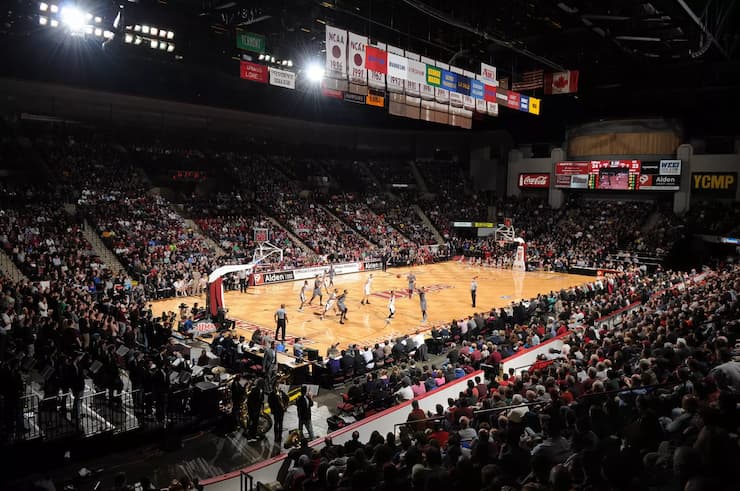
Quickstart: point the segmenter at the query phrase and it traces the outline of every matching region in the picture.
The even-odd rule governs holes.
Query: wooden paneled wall
[[[674,155],[680,143],[679,135],[671,132],[640,132],[638,133],[611,133],[596,135],[584,135],[571,138],[568,143],[568,152],[569,158],[611,155]]]

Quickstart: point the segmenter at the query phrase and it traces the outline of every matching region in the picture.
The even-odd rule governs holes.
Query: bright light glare
[[[57,20],[56,19],[52,19],[50,22],[51,27],[58,27],[59,24]]]
[[[292,60],[288,60],[287,65],[288,67],[292,67],[293,65],[293,64]]]
[[[172,40],[174,37],[174,32],[172,31],[168,31],[167,35],[167,39],[170,40]]]
[[[66,25],[73,31],[78,32],[82,30],[85,25],[85,14],[77,8],[71,7],[63,7],[61,14],[61,18],[65,25]]]
[[[167,50],[167,52],[174,52],[175,48],[176,47],[172,44],[169,44]]]
[[[156,49],[158,45],[157,41],[155,40],[151,40],[150,42],[150,46],[152,49]]]
[[[48,21],[48,18],[44,16],[40,16],[39,19],[39,24],[43,26],[47,25]]]
[[[128,44],[132,43],[133,39],[133,35],[127,33],[125,36],[125,43],[129,43]]]
[[[94,17],[95,23],[99,24],[102,23],[102,18],[98,16]]]
[[[105,30],[103,33],[103,38],[106,39],[111,39],[114,37],[114,33],[111,31]]]
[[[158,29],[155,27],[151,27],[150,30],[150,34],[153,36],[157,36],[158,34]]]
[[[149,32],[149,26],[147,25],[142,25],[141,29],[144,34],[148,34]]]
[[[56,5],[52,4],[50,7],[50,11],[53,13],[57,13],[59,9],[60,8]]]
[[[46,11],[48,10],[49,6],[47,3],[43,2],[41,2],[39,6],[40,10],[45,12]]]
[[[167,46],[167,43],[165,42],[160,42],[159,45],[159,49],[162,50],[166,50]]]
[[[306,72],[308,79],[312,82],[318,83],[323,79],[324,75],[324,67],[317,63],[312,63],[307,67]]]
[[[95,28],[95,36],[101,37],[103,33],[101,28]]]

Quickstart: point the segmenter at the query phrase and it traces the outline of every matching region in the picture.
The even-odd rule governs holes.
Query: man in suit
[[[311,412],[311,408],[313,405],[313,401],[311,396],[308,392],[305,385],[301,387],[301,394],[296,403],[299,423],[299,432],[303,438],[303,427],[305,426],[309,434],[309,441],[314,440],[315,437],[312,425]]]
[[[273,386],[277,373],[278,364],[277,361],[277,354],[275,350],[276,346],[276,341],[273,340],[265,350],[263,360],[263,373],[267,386],[269,387]]]

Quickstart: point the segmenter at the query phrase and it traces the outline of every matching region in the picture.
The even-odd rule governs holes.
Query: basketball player
[[[298,310],[299,312],[303,312],[303,308],[306,301],[306,291],[308,288],[308,280],[305,280],[303,285],[301,288],[299,297],[300,299],[300,306]]]
[[[337,290],[335,289],[334,291],[330,293],[327,301],[324,307],[324,309],[320,317],[321,320],[323,320],[328,311],[334,307],[335,305],[336,300],[337,296]]]
[[[410,271],[407,276],[408,286],[408,296],[409,300],[411,298],[415,288],[416,277],[413,271]]]
[[[340,313],[340,324],[344,324],[347,319],[346,315],[347,315],[348,310],[346,306],[346,299],[348,291],[345,289],[342,294],[341,293],[337,299],[337,305],[339,309]]]
[[[329,284],[329,286],[334,286],[334,280],[335,274],[336,274],[332,263],[328,272]]]
[[[285,309],[285,304],[281,304],[280,308],[275,312],[274,316],[276,323],[276,327],[275,340],[282,339],[283,345],[285,341],[286,331],[286,327],[288,320],[287,312]],[[279,337],[279,334],[282,329],[282,338]]]
[[[373,279],[373,275],[374,274],[370,273],[364,285],[364,295],[361,304],[369,304],[369,297],[371,294],[371,288]]]
[[[388,324],[393,317],[395,313],[395,293],[396,292],[392,291],[390,293],[390,297],[388,303],[389,316],[387,317],[386,322]]]
[[[418,290],[418,293],[422,315],[422,322],[426,322],[427,320],[427,304],[426,293],[423,287]]]
[[[319,275],[316,275],[314,281],[314,286],[312,296],[307,305],[312,305],[314,298],[318,297],[320,306],[323,302],[322,286],[323,282]]]

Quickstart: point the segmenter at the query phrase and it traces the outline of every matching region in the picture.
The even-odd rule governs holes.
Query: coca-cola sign
[[[518,186],[521,188],[550,188],[550,173],[540,173],[536,174],[526,173],[519,174]]]

